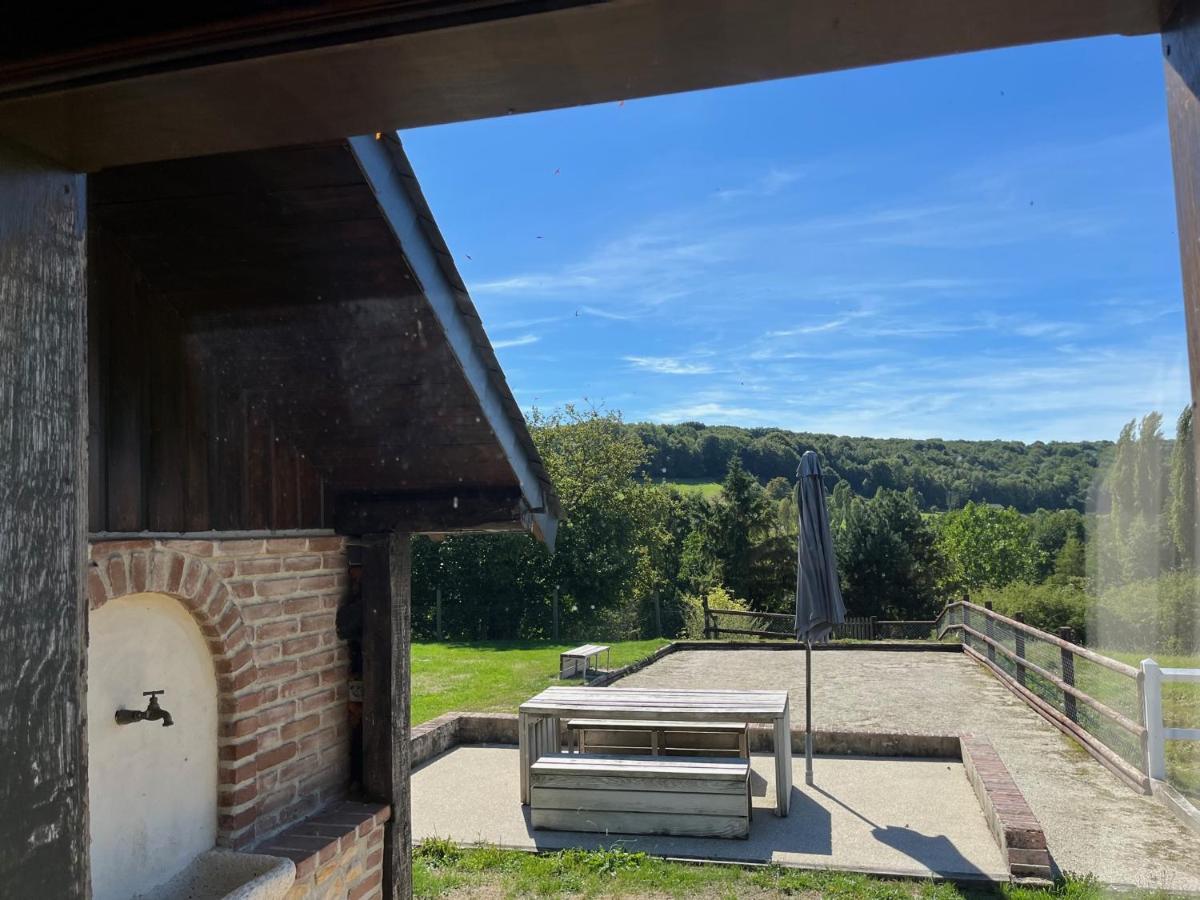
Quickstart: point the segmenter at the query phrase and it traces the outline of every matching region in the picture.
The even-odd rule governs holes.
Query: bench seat
[[[717,757],[684,757],[557,754],[539,758],[530,769],[530,817],[534,829],[610,833],[741,838],[748,838],[751,810],[748,761]]]
[[[589,665],[594,671],[598,666],[600,654],[606,653],[611,661],[611,649],[609,645],[587,644],[571,649],[560,654],[560,678],[569,678],[581,674],[586,678]]]
[[[568,747],[582,753],[684,756],[728,756],[748,759],[748,723],[726,722],[700,722],[591,719],[571,719],[566,722]]]

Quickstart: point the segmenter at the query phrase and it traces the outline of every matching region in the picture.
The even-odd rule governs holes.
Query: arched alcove
[[[88,673],[88,747],[92,882],[95,900],[126,898],[168,880],[201,852],[212,848],[217,840],[218,718],[217,676],[209,644],[192,614],[176,598],[158,593],[133,593],[112,600],[91,612],[89,620]],[[113,717],[117,709],[145,709],[149,690],[164,690],[159,703],[174,719],[169,728],[154,720],[118,725]]]

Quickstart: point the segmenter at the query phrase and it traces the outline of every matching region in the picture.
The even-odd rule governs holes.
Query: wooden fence
[[[964,652],[992,672],[1011,691],[1065,733],[1079,741],[1097,759],[1140,791],[1150,793],[1142,675],[1139,669],[1075,644],[1069,628],[1054,635],[993,611],[989,605],[981,606],[963,600],[948,604],[937,621],[938,638],[956,631],[961,637]],[[1104,701],[1094,694],[1103,693]]]
[[[704,637],[715,640],[724,635],[750,636],[772,639],[794,640],[794,615],[790,613],[774,613],[710,608],[704,599]],[[848,617],[844,623],[834,628],[833,639],[868,640],[933,640],[936,632],[937,620],[881,620],[874,617]],[[742,622],[741,628],[722,625],[720,620],[724,617],[731,617]]]

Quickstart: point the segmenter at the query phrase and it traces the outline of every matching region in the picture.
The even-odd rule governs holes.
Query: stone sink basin
[[[281,900],[293,885],[295,878],[295,865],[290,859],[273,856],[214,849],[201,854],[189,865],[165,883],[149,891],[135,896],[132,900]]]

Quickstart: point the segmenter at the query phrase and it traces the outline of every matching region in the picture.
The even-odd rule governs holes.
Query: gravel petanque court
[[[839,649],[813,652],[814,730],[902,731],[945,734],[971,731],[989,737],[1045,830],[1053,859],[1061,871],[1093,874],[1104,882],[1178,891],[1200,891],[1200,837],[1174,818],[1157,800],[1137,794],[965,656],[959,653]],[[616,683],[620,687],[788,689],[791,701],[793,727],[803,727],[804,689],[804,652],[797,650],[697,650],[676,652]],[[894,789],[888,781],[879,781],[873,789],[886,794]],[[803,778],[795,782],[803,790]]]

